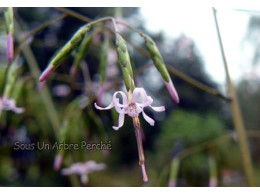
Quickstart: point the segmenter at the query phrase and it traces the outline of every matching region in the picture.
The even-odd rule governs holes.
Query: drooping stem
[[[228,66],[226,59],[219,28],[216,15],[216,11],[214,7],[213,9],[214,17],[217,33],[223,61],[226,74],[226,78],[228,87],[229,94],[232,98],[230,102],[229,101],[231,111],[232,113],[234,126],[238,136],[239,147],[241,152],[243,165],[248,185],[250,186],[254,186],[255,184],[253,171],[253,167],[250,155],[249,146],[248,148],[248,143],[241,113],[239,106],[238,100],[237,99],[236,92],[230,77]]]

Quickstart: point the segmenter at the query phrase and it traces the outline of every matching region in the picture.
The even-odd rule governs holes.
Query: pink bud
[[[39,81],[42,82],[48,78],[53,71],[54,70],[50,67],[47,67],[44,71],[39,78]]]
[[[14,52],[14,42],[12,34],[9,33],[7,36],[7,57],[9,62],[11,62],[13,58]]]
[[[165,83],[168,90],[171,96],[176,103],[179,103],[179,97],[175,88],[171,80],[167,83],[166,81]]]
[[[57,171],[60,169],[62,162],[62,156],[63,155],[59,154],[55,156],[54,165],[54,170]]]
[[[146,182],[148,181],[148,178],[146,172],[145,166],[143,163],[141,166],[143,177],[143,181]]]

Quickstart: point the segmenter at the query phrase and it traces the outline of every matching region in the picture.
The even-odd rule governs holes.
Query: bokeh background
[[[70,177],[61,175],[62,172],[53,170],[53,163],[57,150],[14,150],[15,141],[26,143],[54,143],[60,140],[61,132],[66,132],[66,143],[78,143],[84,139],[88,142],[111,141],[112,149],[108,151],[68,150],[64,151],[63,169],[75,162],[91,160],[106,163],[107,169],[90,174],[88,186],[168,186],[173,159],[178,156],[180,160],[176,173],[176,186],[209,186],[212,178],[217,180],[217,186],[246,186],[247,182],[243,170],[241,156],[231,114],[229,103],[225,98],[215,96],[197,88],[174,75],[171,75],[181,100],[178,105],[173,102],[157,70],[149,65],[151,60],[142,54],[144,43],[140,36],[122,25],[118,26],[127,41],[132,63],[136,76],[137,86],[145,88],[148,94],[153,97],[155,106],[164,105],[167,110],[163,113],[156,113],[147,108],[146,113],[156,120],[155,126],[150,126],[141,116],[147,172],[150,180],[144,184],[138,162],[138,154],[134,130],[131,118],[127,117],[124,126],[118,131],[113,131],[112,126],[117,123],[117,114],[114,110],[108,111],[97,111],[92,104],[96,101],[100,78],[99,66],[101,57],[101,49],[104,42],[104,30],[101,26],[97,27],[78,74],[74,79],[68,74],[78,50],[72,53],[47,81],[43,91],[37,92],[38,77],[48,64],[53,55],[58,51],[85,22],[79,16],[60,16],[65,13],[60,9],[50,8],[14,8],[15,24],[15,45],[16,57],[13,63],[18,66],[18,71],[11,94],[19,107],[24,107],[26,111],[20,115],[7,111],[2,111],[0,118],[0,186],[81,186],[78,175],[74,175]],[[166,64],[228,97],[225,75],[213,19],[212,9],[179,11],[173,15],[167,15],[148,8],[69,8],[74,12],[92,19],[108,16],[114,16],[152,37],[160,50]],[[260,147],[259,143],[260,125],[260,75],[259,52],[260,12],[240,9],[220,10],[218,12],[220,28],[223,35],[224,48],[227,48],[227,60],[230,65],[230,73],[234,82],[248,138],[256,185],[260,187]],[[103,100],[103,105],[109,104],[115,91],[124,89],[121,72],[116,60],[114,37],[110,35],[110,46],[107,73],[107,87]],[[0,68],[3,70],[7,64],[6,51],[6,36],[3,9],[0,9]],[[240,17],[244,18],[240,25],[231,25]],[[34,32],[40,26],[47,24],[41,30]],[[112,25],[107,21],[106,25],[109,29]]]

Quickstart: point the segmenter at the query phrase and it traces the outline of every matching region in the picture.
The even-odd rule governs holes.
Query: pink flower
[[[58,84],[60,85],[56,85],[53,89],[52,91],[54,95],[60,97],[64,97],[68,96],[71,91],[70,87],[68,85],[62,84]]]
[[[4,97],[0,98],[0,110],[4,110],[8,111],[10,110],[18,114],[20,114],[24,112],[24,108],[22,108],[16,107],[16,103],[15,100],[6,98],[7,97]]]
[[[103,163],[96,163],[96,162],[92,160],[84,163],[80,162],[72,164],[69,168],[63,169],[62,170],[62,175],[66,175],[77,174],[80,176],[81,181],[83,184],[87,184],[88,180],[88,174],[89,174],[95,171],[99,171],[105,169],[106,167],[107,166]]]
[[[165,107],[164,106],[156,107],[151,106],[153,99],[149,96],[147,96],[146,91],[142,88],[135,88],[132,95],[132,99],[130,100],[127,99],[127,95],[123,92],[122,91],[118,91],[114,93],[112,102],[106,107],[105,108],[99,107],[96,103],[94,104],[96,108],[97,109],[102,110],[106,110],[110,109],[114,107],[119,114],[119,122],[117,127],[113,126],[114,129],[117,130],[121,127],[123,127],[125,114],[126,114],[131,117],[138,117],[141,112],[143,116],[146,121],[152,126],[154,125],[155,121],[144,113],[144,107],[151,107],[154,111],[159,112],[165,111]],[[118,93],[119,94],[120,94],[122,98],[122,103],[119,102],[119,98],[117,98]],[[139,99],[141,99],[141,103],[136,102]]]

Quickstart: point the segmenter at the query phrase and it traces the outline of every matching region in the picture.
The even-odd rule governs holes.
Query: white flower
[[[123,127],[125,114],[126,114],[131,117],[138,117],[141,112],[143,116],[146,121],[152,126],[154,125],[155,121],[144,113],[144,107],[151,107],[154,111],[159,112],[165,111],[165,107],[164,106],[156,107],[150,105],[153,103],[153,99],[149,96],[147,96],[146,91],[142,88],[135,88],[132,95],[132,99],[130,101],[127,99],[127,95],[123,92],[122,91],[118,91],[114,93],[112,101],[108,106],[104,108],[100,107],[95,103],[94,106],[95,104],[96,109],[102,110],[106,110],[110,109],[114,107],[119,114],[119,122],[117,127],[113,126],[114,129],[117,130],[121,127]],[[119,93],[122,97],[122,103],[120,103],[119,98],[116,97]],[[139,98],[142,99],[140,103],[137,102]]]

